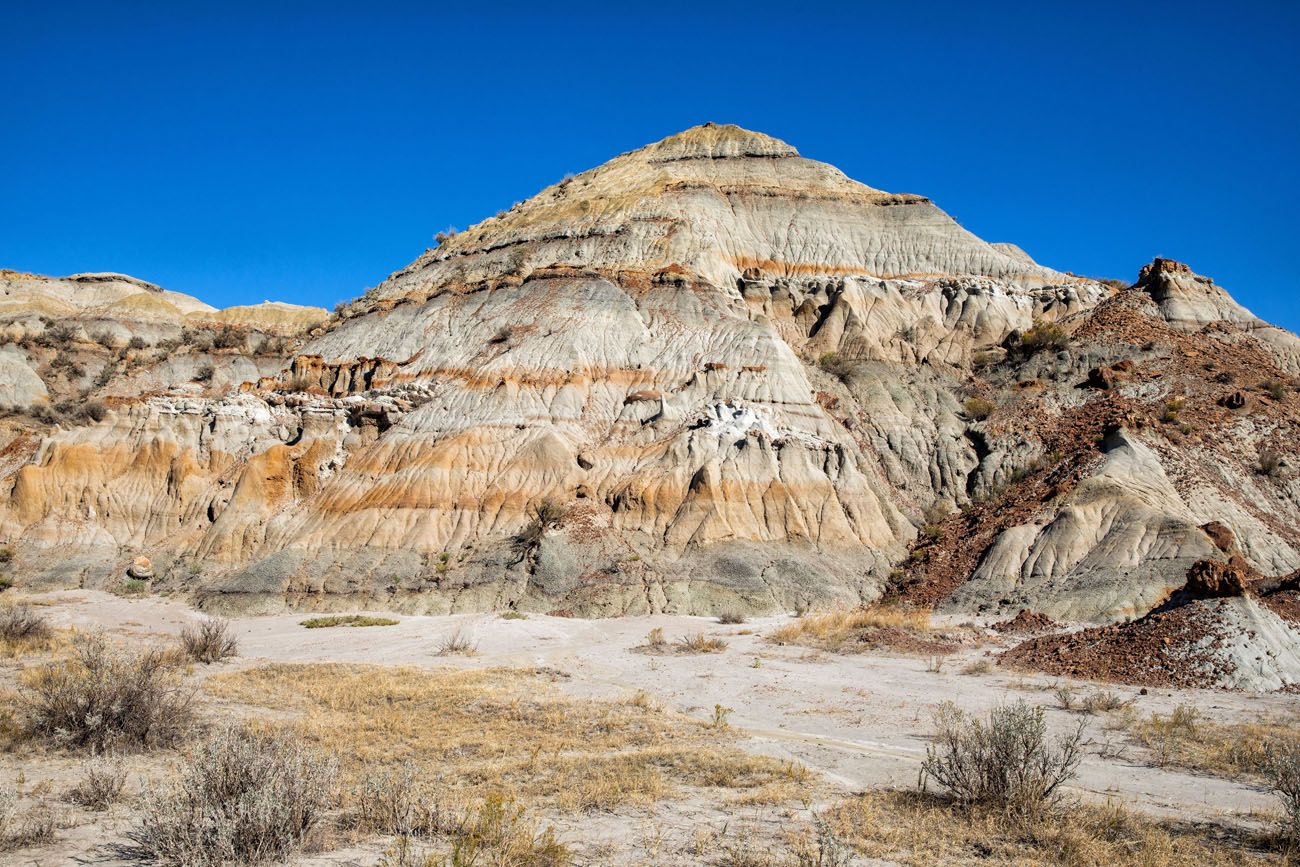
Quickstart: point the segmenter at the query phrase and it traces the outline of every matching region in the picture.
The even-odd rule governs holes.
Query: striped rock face
[[[574,176],[441,243],[346,307],[282,365],[220,398],[166,392],[122,405],[102,422],[49,435],[12,464],[0,530],[24,551],[61,552],[46,581],[112,575],[137,554],[149,555],[161,586],[202,591],[212,603],[247,607],[380,605],[423,612],[514,605],[587,614],[789,608],[823,601],[875,599],[892,575],[918,568],[918,533],[1001,488],[1048,452],[1043,427],[1087,402],[1064,369],[1097,364],[1099,353],[1017,353],[1019,335],[1057,321],[1066,334],[1129,297],[1114,287],[1042,268],[1016,247],[978,240],[923,197],[874,190],[766,135],[706,124]],[[1074,614],[1105,619],[1148,603],[1167,563],[1210,556],[1194,528],[1202,515],[1148,478],[1162,478],[1158,454],[1125,440],[1137,460],[1111,459],[1105,480],[1133,465],[1164,500],[1123,512],[1137,541],[1115,554],[1140,575],[1131,589],[1094,593],[1096,559],[1118,544],[1090,526],[1079,539],[1059,527],[1033,586]],[[976,608],[1035,556],[1036,533],[1010,525],[984,545],[997,554],[960,599]],[[992,388],[1033,407],[975,419],[962,401]],[[1143,548],[1139,524],[1167,520],[1171,509],[1188,529]],[[1027,527],[1067,506],[1074,487],[1054,493]],[[1177,333],[1147,296],[1138,315]],[[1080,514],[1110,520],[1095,496]],[[1279,541],[1262,544],[1279,563],[1289,558]],[[1102,497],[1125,495],[1100,482],[1087,489]],[[1071,570],[1085,562],[1090,572],[1072,584]]]

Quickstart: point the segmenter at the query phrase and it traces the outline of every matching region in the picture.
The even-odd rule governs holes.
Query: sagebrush
[[[100,633],[76,637],[73,658],[52,663],[35,670],[26,679],[22,693],[29,729],[61,745],[100,752],[118,748],[148,748],[173,745],[189,733],[194,723],[193,692],[181,682],[178,655],[156,646],[135,650],[111,643]]]
[[[922,766],[922,784],[934,780],[963,807],[990,805],[1020,816],[1036,816],[1056,805],[1063,785],[1074,776],[1082,755],[1083,725],[1053,742],[1048,740],[1043,709],[1021,701],[993,708],[984,719],[970,717],[949,703],[942,706],[937,716],[937,743],[929,748]]]
[[[161,792],[145,797],[138,824],[127,833],[131,843],[122,854],[147,862],[184,867],[214,867],[284,860],[299,849],[321,821],[332,800],[337,768],[335,761],[306,746],[289,732],[260,732],[233,726],[217,730],[198,746],[176,780]]]

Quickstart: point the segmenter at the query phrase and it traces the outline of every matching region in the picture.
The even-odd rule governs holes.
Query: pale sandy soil
[[[962,667],[1015,640],[1002,639],[946,657],[940,672],[930,671],[928,658],[882,653],[842,656],[771,644],[762,637],[790,617],[757,618],[741,626],[723,626],[708,618],[663,616],[591,621],[530,614],[527,620],[506,620],[491,614],[401,618],[398,626],[353,629],[304,630],[300,614],[234,620],[242,654],[238,660],[198,670],[199,675],[272,661],[377,663],[438,667],[549,666],[569,674],[559,687],[581,697],[628,696],[642,689],[669,707],[704,719],[712,716],[717,703],[732,709],[730,724],[744,733],[743,746],[754,751],[803,763],[827,780],[826,793],[915,785],[936,705],[947,699],[972,712],[1020,698],[1047,707],[1050,725],[1062,731],[1077,724],[1081,715],[1061,710],[1048,687],[1057,680],[995,669],[990,674],[960,674]],[[665,802],[652,809],[555,820],[562,839],[575,844],[583,863],[703,864],[703,855],[682,850],[707,845],[709,834],[742,835],[750,824],[777,826],[808,815],[807,808],[769,807],[741,809],[688,801]],[[1081,766],[1074,791],[1089,799],[1115,798],[1152,814],[1247,824],[1275,808],[1269,794],[1244,783],[1143,765],[1134,746],[1128,760],[1103,759],[1092,749]],[[52,623],[143,637],[174,634],[201,615],[179,602],[159,598],[125,599],[97,592],[77,591],[37,597]],[[1226,721],[1294,709],[1295,696],[1156,690],[1142,697],[1133,687],[1105,687],[1134,700],[1139,713],[1167,712],[1180,703],[1196,705],[1207,718]],[[77,813],[77,827],[62,829],[58,846],[0,856],[13,864],[60,864],[77,855],[94,863],[116,863],[94,849],[130,819],[129,808],[116,808],[107,815]],[[0,779],[14,780],[21,773],[28,787],[58,789],[75,776],[77,762],[57,757],[19,763],[0,755]],[[697,655],[649,655],[635,650],[653,627],[661,627],[668,639],[701,631],[729,642],[724,653]],[[375,864],[380,846],[375,844],[304,858],[302,864]],[[437,655],[441,640],[458,631],[473,638],[479,651],[472,657]],[[1122,744],[1124,734],[1104,732],[1100,717],[1087,717],[1090,738]],[[149,784],[136,778],[133,789]]]

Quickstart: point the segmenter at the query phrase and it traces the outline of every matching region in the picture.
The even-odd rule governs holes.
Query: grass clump
[[[217,662],[236,656],[238,652],[238,641],[232,633],[229,622],[220,618],[207,618],[196,625],[186,627],[181,634],[181,641],[186,653],[192,660],[206,664]]]
[[[439,645],[438,655],[443,656],[453,655],[472,656],[477,653],[477,642],[460,629],[442,639]]]
[[[301,626],[309,629],[341,627],[365,627],[397,625],[400,621],[391,618],[361,615],[330,615],[311,618],[300,622]]]
[[[1043,709],[1021,701],[993,708],[985,719],[969,717],[950,703],[943,704],[937,716],[937,743],[929,748],[921,770],[923,784],[931,780],[939,784],[959,806],[968,809],[976,806],[996,808],[1020,819],[1038,817],[1052,810],[1059,801],[1061,786],[1074,776],[1082,755],[1083,725],[1053,744],[1048,741]]]
[[[501,619],[506,620],[528,620],[528,614],[513,610],[509,610],[501,614]]]
[[[932,632],[929,610],[904,605],[878,604],[851,609],[808,614],[773,631],[768,638],[775,643],[810,646],[825,650],[841,651],[870,645],[875,637],[902,634],[922,636]]]
[[[289,734],[260,732],[228,726],[213,733],[198,748],[169,788],[146,799],[140,810],[141,820],[127,835],[133,843],[126,855],[145,861],[179,867],[203,867],[285,860],[300,848],[322,818],[332,798],[337,766],[334,760],[320,754]]]
[[[703,632],[685,635],[670,643],[665,636],[664,631],[661,627],[655,627],[648,632],[644,644],[634,649],[640,652],[658,655],[670,653],[689,654],[716,653],[721,652],[727,648],[728,644],[725,640],[710,636]]]
[[[181,684],[178,655],[154,646],[135,651],[109,642],[101,633],[76,637],[73,658],[50,663],[27,674],[21,695],[30,731],[63,746],[89,749],[95,752],[119,748],[149,748],[173,745],[187,735],[193,726],[192,693]]]
[[[722,652],[728,646],[726,641],[707,635],[703,632],[680,637],[674,646],[679,653],[690,653],[694,654]]]
[[[966,400],[963,405],[963,409],[967,417],[975,421],[981,421],[987,419],[997,408],[996,404],[982,397],[974,396]]]

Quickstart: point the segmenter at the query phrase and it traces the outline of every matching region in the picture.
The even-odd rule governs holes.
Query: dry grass
[[[857,649],[864,649],[902,637],[926,638],[933,632],[930,612],[924,609],[901,605],[881,604],[856,608],[808,614],[773,631],[768,637],[773,643],[809,646],[824,650],[842,652]]]
[[[10,658],[31,653],[55,650],[62,642],[58,633],[50,627],[48,621],[30,605],[25,603],[0,605],[0,658]]]
[[[347,789],[361,791],[364,781],[406,763],[446,797],[481,798],[507,791],[527,809],[539,804],[566,810],[605,809],[628,803],[648,803],[673,796],[686,787],[711,787],[744,791],[783,781],[809,785],[808,772],[801,767],[747,754],[733,745],[730,733],[656,708],[651,702],[581,700],[562,697],[550,684],[547,673],[533,670],[439,671],[350,665],[274,665],[210,678],[206,688],[219,698],[295,714],[293,724],[310,744],[340,759]]]
[[[391,618],[360,615],[329,615],[308,619],[300,622],[301,626],[309,629],[341,627],[364,627],[397,625],[399,621]]]
[[[1223,777],[1259,781],[1268,777],[1270,749],[1275,746],[1289,746],[1300,751],[1300,714],[1285,718],[1260,718],[1250,722],[1220,723],[1203,719],[1193,706],[1180,705],[1167,715],[1155,714],[1131,720],[1129,732],[1135,742],[1148,750],[1151,763],[1157,766],[1175,766]]]
[[[384,855],[379,867],[465,867],[499,865],[503,867],[565,867],[573,862],[572,855],[566,847],[557,841],[552,828],[541,829],[527,815],[526,810],[509,799],[493,795],[476,807],[447,817],[447,824],[435,832],[447,842],[446,858],[440,853],[422,849],[407,835],[400,836]]]
[[[1203,867],[1207,865],[1251,865],[1276,863],[1276,855],[1254,848],[1251,840],[1221,840],[1222,834],[1206,828],[1170,825],[1140,816],[1117,805],[1072,804],[1068,811],[1049,813],[1033,822],[1015,822],[998,809],[954,810],[951,801],[933,794],[884,790],[857,796],[836,805],[824,817],[836,836],[866,856],[904,865],[977,865],[983,867],[1095,867],[1137,864],[1153,867]]]
[[[703,631],[682,636],[671,643],[667,641],[662,628],[656,627],[647,634],[645,643],[633,649],[639,652],[656,655],[671,654],[689,654],[720,653],[728,647],[728,643],[723,639],[707,635]]]

